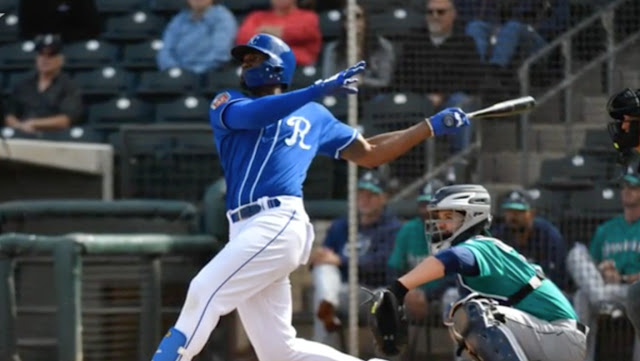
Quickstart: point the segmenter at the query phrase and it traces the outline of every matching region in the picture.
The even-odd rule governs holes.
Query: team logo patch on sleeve
[[[218,94],[213,100],[211,104],[211,108],[215,110],[217,108],[221,105],[225,103],[229,100],[231,96],[228,92],[225,92]]]

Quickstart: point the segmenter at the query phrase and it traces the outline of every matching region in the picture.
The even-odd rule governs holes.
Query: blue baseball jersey
[[[315,155],[319,154],[339,159],[341,151],[351,144],[357,138],[357,131],[336,119],[324,106],[314,102],[310,102],[282,118],[260,127],[265,121],[256,120],[254,124],[251,119],[234,119],[229,114],[230,107],[246,105],[255,99],[238,91],[228,90],[217,95],[211,103],[209,113],[216,146],[224,172],[227,188],[226,205],[227,209],[233,209],[245,204],[253,202],[262,197],[289,196],[303,197],[303,185],[307,171]]]

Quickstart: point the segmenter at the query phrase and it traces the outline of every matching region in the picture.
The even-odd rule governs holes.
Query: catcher
[[[491,222],[491,202],[489,192],[481,185],[454,185],[440,188],[429,203],[430,218],[425,223],[425,230],[430,233],[432,254],[386,289],[375,293],[370,316],[370,325],[379,350],[389,356],[400,354],[405,344],[407,331],[404,317],[403,298],[408,291],[425,283],[452,274],[457,274],[460,288],[466,295],[451,306],[446,322],[454,341],[460,346],[458,353],[464,352],[474,360],[489,361],[583,361],[585,354],[588,328],[578,322],[572,306],[555,284],[543,275],[540,268],[527,262],[525,258],[508,245],[488,235],[486,230]]]

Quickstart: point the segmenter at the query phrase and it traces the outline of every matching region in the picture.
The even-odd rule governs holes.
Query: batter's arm
[[[406,129],[385,133],[365,139],[362,135],[358,135],[355,141],[341,152],[341,158],[355,163],[362,167],[373,168],[391,161],[401,156],[426,139],[433,136],[433,131],[426,121],[422,121]]]

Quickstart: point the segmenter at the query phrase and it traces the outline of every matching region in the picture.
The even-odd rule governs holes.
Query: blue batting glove
[[[451,134],[455,134],[462,128],[470,125],[470,121],[467,117],[466,113],[459,108],[447,108],[427,119],[427,123],[431,126],[434,136],[438,136]]]
[[[319,91],[321,96],[337,94],[354,94],[358,93],[358,88],[355,86],[358,80],[351,78],[354,76],[364,71],[366,67],[366,61],[361,61],[356,64],[343,71],[342,71],[327,79],[322,79],[315,82],[314,85]]]

